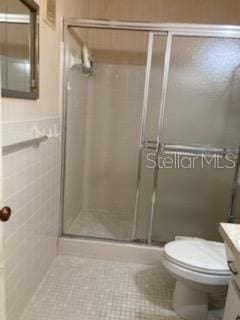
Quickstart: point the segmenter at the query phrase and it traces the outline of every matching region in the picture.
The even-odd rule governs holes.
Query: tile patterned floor
[[[171,309],[171,298],[174,286],[174,282],[162,267],[147,265],[88,259],[81,259],[73,257],[59,256],[54,263],[39,287],[21,318],[21,320],[181,320]]]
[[[102,210],[95,211],[85,210],[80,212],[76,219],[75,219],[67,233],[68,234],[78,235],[83,236],[90,236],[100,238],[105,238],[119,240],[131,240],[132,227],[133,219],[133,214],[122,212],[110,212]]]

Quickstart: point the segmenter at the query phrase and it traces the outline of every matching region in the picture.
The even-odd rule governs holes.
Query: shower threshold
[[[163,247],[158,245],[146,244],[138,242],[117,241],[113,240],[105,239],[90,238],[68,235],[63,235],[59,238],[58,251],[59,255],[65,255],[76,256],[82,258],[86,258],[105,259],[117,261],[128,262],[132,262],[148,264],[160,264],[163,252]]]

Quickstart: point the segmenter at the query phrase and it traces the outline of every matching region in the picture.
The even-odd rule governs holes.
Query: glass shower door
[[[174,35],[170,32],[159,33],[142,31],[71,27],[68,34],[67,67],[67,84],[64,199],[63,204],[63,234],[106,239],[160,243],[172,240],[177,236],[194,236],[212,239],[218,239],[218,222],[227,220],[237,159],[235,155],[227,159],[228,149],[238,152],[240,141],[239,135],[240,129],[240,69],[239,65],[240,49],[239,39],[215,37]],[[203,158],[198,154],[204,151],[207,156]]]
[[[142,105],[149,33],[144,31],[138,31],[86,28],[70,28],[67,36],[68,50],[67,78],[68,84],[66,114],[66,134],[64,204],[63,233],[69,235],[131,241],[132,237],[136,191],[139,150],[139,137],[141,129]]]
[[[158,156],[157,178],[155,187],[156,197],[153,201],[154,216],[150,226],[152,242],[165,242],[173,240],[177,236],[186,236],[201,237],[209,239],[218,239],[218,223],[227,220],[236,161],[236,157],[229,155],[229,158],[209,155],[203,158],[196,155],[196,150],[220,150],[224,148],[238,149],[240,141],[240,69],[239,65],[240,49],[240,41],[236,39],[178,36],[173,36],[172,41],[163,123],[160,129],[160,146]],[[176,152],[178,148],[182,152]]]

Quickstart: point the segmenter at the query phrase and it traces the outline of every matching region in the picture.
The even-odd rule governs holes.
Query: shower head
[[[86,45],[84,44],[82,48],[82,72],[88,76],[92,75],[94,72],[94,68],[92,59],[89,51]]]
[[[94,74],[94,64],[88,49],[86,45],[84,43],[81,49],[81,56],[77,55],[75,56],[71,54],[69,60],[69,66],[71,69],[75,68],[79,68],[85,76],[90,76]]]

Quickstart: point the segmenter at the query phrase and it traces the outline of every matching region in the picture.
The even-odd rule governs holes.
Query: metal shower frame
[[[167,91],[172,42],[173,36],[177,36],[227,38],[231,38],[240,39],[240,27],[236,26],[213,25],[193,24],[171,23],[157,23],[135,22],[130,22],[103,20],[88,19],[68,18],[64,20],[64,30],[63,34],[64,46],[64,64],[63,87],[63,109],[62,132],[62,161],[61,184],[60,211],[61,217],[60,234],[66,236],[78,238],[100,239],[95,237],[65,234],[63,226],[64,216],[64,198],[65,176],[66,141],[67,119],[67,101],[68,79],[68,69],[69,49],[68,44],[69,28],[74,27],[85,28],[139,31],[144,31],[149,33],[145,78],[140,138],[139,145],[139,156],[134,216],[132,230],[132,241],[136,241],[136,231],[139,205],[141,173],[142,154],[146,144],[145,137],[145,128],[148,105],[148,98],[153,46],[154,38],[159,35],[166,36],[166,43],[163,74],[162,79],[162,86],[158,125],[158,132],[157,141],[150,141],[151,147],[156,151],[156,155],[165,148],[163,143],[162,145],[163,128],[165,105]],[[150,244],[152,243],[152,232],[155,209],[155,203],[157,187],[158,173],[157,167],[154,173],[154,177],[152,195],[152,202],[149,220],[150,220],[147,242]],[[235,200],[237,189],[237,183],[240,161],[240,153],[237,149],[237,159],[230,203],[228,215],[230,220],[234,220],[234,214]],[[101,240],[118,241],[113,239],[105,239],[101,238]],[[182,146],[176,146],[177,148]]]

